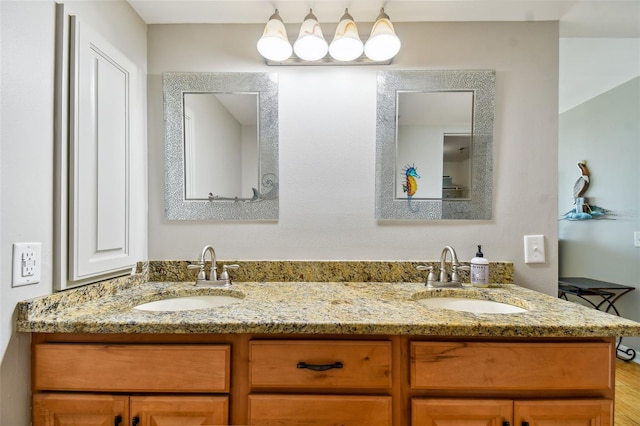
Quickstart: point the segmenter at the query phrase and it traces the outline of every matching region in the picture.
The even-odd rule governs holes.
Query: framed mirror
[[[278,83],[276,73],[163,73],[165,127],[165,209],[167,218],[175,220],[275,220],[278,216]]]
[[[457,219],[479,220],[491,218],[492,208],[493,129],[495,94],[495,71],[490,70],[446,71],[379,71],[378,78],[376,136],[376,219],[436,220]]]

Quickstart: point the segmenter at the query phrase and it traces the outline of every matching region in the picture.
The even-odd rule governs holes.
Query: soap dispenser
[[[481,245],[478,245],[478,250],[475,257],[471,259],[470,266],[470,280],[471,284],[477,286],[481,287],[489,285],[489,262],[484,256],[481,249]]]

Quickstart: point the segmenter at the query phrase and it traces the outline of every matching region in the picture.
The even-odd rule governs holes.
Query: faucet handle
[[[223,280],[227,282],[227,284],[231,284],[230,277],[228,271],[228,269],[238,269],[240,266],[237,264],[231,264],[229,265],[223,264],[222,269],[222,271],[219,277],[220,280]]]
[[[205,264],[203,260],[199,259],[195,264],[191,264],[187,265],[187,269],[199,269],[199,271],[197,275],[197,280],[204,280],[206,279]]]
[[[459,282],[460,280],[459,271],[463,271],[470,270],[470,267],[465,265],[452,265],[451,281],[454,282]]]
[[[432,282],[437,281],[437,277],[433,270],[433,266],[419,265],[415,269],[422,271],[426,270],[429,271],[427,278],[427,282]]]

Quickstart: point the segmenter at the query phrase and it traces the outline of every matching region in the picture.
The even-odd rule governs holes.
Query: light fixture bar
[[[400,49],[400,40],[396,35],[388,15],[381,9],[368,40],[362,40],[357,30],[356,24],[347,9],[338,24],[334,38],[328,42],[323,35],[317,19],[312,10],[305,17],[300,29],[298,37],[292,42],[288,39],[282,20],[277,11],[272,15],[258,44],[258,50],[265,59],[266,64],[270,66],[344,65],[389,65]],[[359,53],[363,48],[364,52],[354,59],[350,59]]]

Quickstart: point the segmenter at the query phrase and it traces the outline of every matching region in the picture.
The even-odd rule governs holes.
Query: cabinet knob
[[[523,426],[530,426],[529,423],[529,422],[524,421],[520,424]]]
[[[119,426],[121,424],[122,420],[122,416],[120,415],[116,415],[114,418],[114,426]]]
[[[503,421],[502,426],[510,426],[510,422],[508,421]]]
[[[303,361],[302,361],[297,364],[297,368],[302,369],[309,369],[315,371],[326,371],[332,369],[339,369],[343,368],[343,363],[338,361],[332,364],[309,364]]]
[[[140,418],[138,416],[134,416],[132,419],[132,426],[137,426],[140,422]]]

